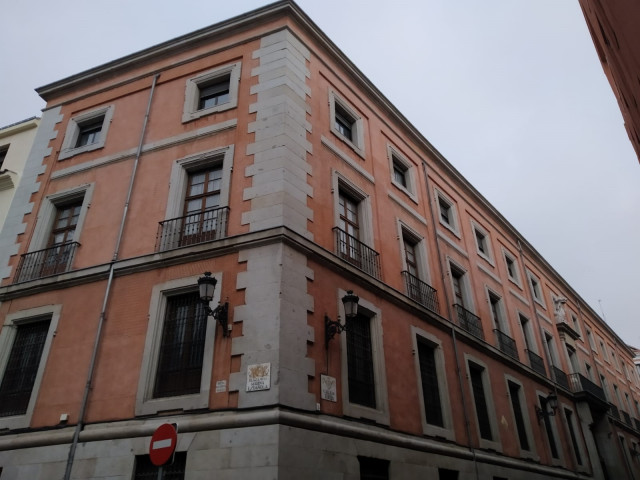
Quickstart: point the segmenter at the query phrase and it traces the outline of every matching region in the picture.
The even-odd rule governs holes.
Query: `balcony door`
[[[184,222],[181,240],[181,246],[199,243],[216,238],[216,230],[218,226],[218,220],[220,201],[220,194],[222,179],[222,166],[210,166],[205,169],[189,173],[184,208]]]

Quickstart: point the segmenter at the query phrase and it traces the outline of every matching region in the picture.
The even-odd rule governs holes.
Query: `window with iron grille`
[[[545,430],[548,440],[549,447],[553,458],[558,459],[559,455],[556,443],[555,435],[552,427],[551,418],[549,415],[543,415],[542,417],[545,428]],[[545,397],[539,396],[540,407],[543,412],[548,412],[547,400]]]
[[[360,471],[360,480],[389,480],[389,460],[369,457],[358,456]]]
[[[435,425],[444,427],[438,380],[437,364],[435,356],[436,350],[436,346],[417,336],[418,353],[425,415],[427,424]]]
[[[50,324],[50,319],[41,320],[17,325],[17,332],[9,356],[0,387],[0,417],[22,415],[26,413],[31,396],[40,363]]]
[[[520,385],[510,381],[508,381],[509,394],[519,440],[521,449],[526,450],[530,450],[530,448],[527,434],[523,415],[520,394]]]
[[[371,319],[363,315],[359,315],[355,317],[347,319],[346,323],[347,327],[346,333],[348,373],[348,386],[349,402],[372,408],[376,408],[376,401],[375,382],[371,336]]]
[[[573,418],[573,413],[571,410],[564,408],[565,415],[571,439],[573,448],[578,465],[582,465],[582,459],[575,430]]]
[[[154,398],[166,397],[198,393],[200,390],[207,321],[207,316],[203,304],[200,300],[198,291],[185,294],[174,296],[168,298],[159,354],[154,393]]]
[[[481,438],[488,440],[493,440],[493,438],[485,392],[484,380],[483,378],[485,374],[484,368],[471,362],[468,365],[474,400],[476,415]]]
[[[135,463],[134,480],[156,480],[158,476],[159,467],[155,466],[151,461],[149,455],[137,455],[135,458]],[[185,476],[186,460],[186,452],[176,452],[172,463],[163,466],[162,476],[163,480],[183,480]]]

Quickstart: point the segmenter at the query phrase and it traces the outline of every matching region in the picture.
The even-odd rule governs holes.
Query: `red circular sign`
[[[156,466],[161,466],[168,462],[175,450],[177,443],[177,434],[176,430],[172,424],[163,424],[156,429],[151,439],[149,450],[150,460]]]

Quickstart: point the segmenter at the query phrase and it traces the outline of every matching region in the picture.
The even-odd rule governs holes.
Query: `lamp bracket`
[[[325,348],[328,349],[329,341],[334,338],[335,335],[347,330],[347,326],[339,321],[339,316],[338,321],[334,321],[330,319],[326,314],[325,316]]]
[[[205,307],[207,310],[207,315],[212,316],[221,325],[224,338],[228,336],[228,310],[229,306],[228,301],[224,303],[220,303],[213,311],[205,302]]]

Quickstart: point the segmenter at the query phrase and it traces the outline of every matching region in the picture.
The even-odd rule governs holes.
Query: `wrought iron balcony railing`
[[[568,376],[569,383],[570,387],[570,391],[576,394],[580,393],[585,392],[595,397],[602,402],[607,402],[606,397],[603,389],[599,386],[587,378],[582,375],[578,373],[573,373]]]
[[[369,247],[354,237],[337,227],[333,227],[336,237],[336,242],[337,254],[343,259],[370,275],[376,278],[380,279],[380,268],[379,253]]]
[[[81,245],[77,242],[68,242],[40,250],[23,254],[20,259],[15,276],[14,283],[22,282],[35,279],[66,272],[70,270],[77,247]]]
[[[229,207],[219,207],[205,210],[176,218],[160,221],[156,241],[156,251],[159,252],[220,239],[226,237],[227,233],[227,228]]]
[[[517,360],[519,360],[519,357],[515,340],[504,333],[498,329],[494,329],[498,344],[498,348],[504,353]]]
[[[407,271],[403,271],[402,275],[404,279],[407,293],[408,296],[432,311],[439,314],[439,305],[437,295],[437,291],[432,287]]]
[[[458,322],[461,328],[462,328],[478,338],[484,340],[484,334],[482,328],[481,319],[470,311],[466,310],[463,306],[458,304],[454,304],[453,307],[456,309]]]
[[[568,378],[566,373],[559,368],[555,366],[552,366],[552,370],[553,370],[556,383],[567,390],[569,390],[569,383]]]
[[[527,349],[526,352],[528,356],[529,360],[530,367],[535,371],[540,374],[546,376],[547,374],[543,359],[543,358],[532,351]]]

